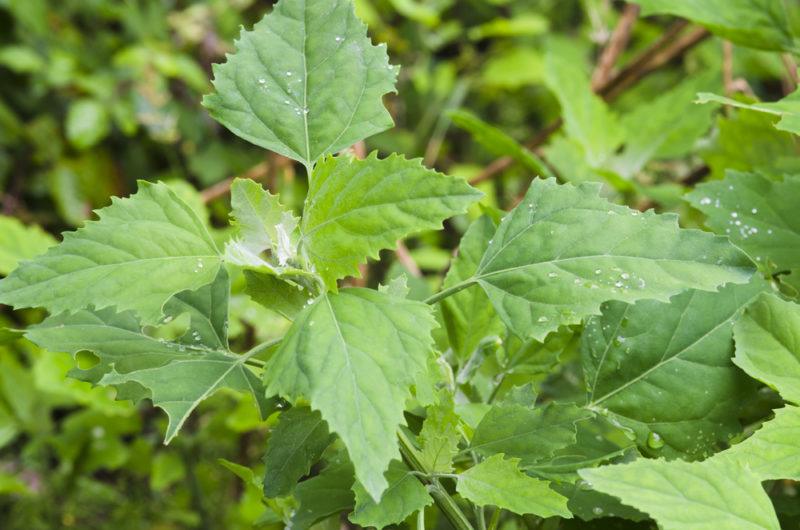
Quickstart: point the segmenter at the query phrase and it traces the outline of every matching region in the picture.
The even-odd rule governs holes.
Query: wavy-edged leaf
[[[619,497],[624,503],[635,507],[651,515],[664,530],[716,530],[722,528],[729,530],[779,530],[780,526],[769,498],[763,489],[757,476],[744,466],[728,462],[710,461],[699,463],[642,459],[629,464],[609,466],[593,469],[582,470],[580,474],[594,489]]]
[[[403,420],[403,406],[418,375],[426,372],[432,344],[431,331],[435,325],[430,306],[366,289],[356,288],[323,295],[297,315],[293,324],[265,371],[269,394],[276,393],[294,399],[302,396],[309,400],[312,408],[319,410],[333,432],[337,433],[346,446],[358,480],[376,501],[389,485],[383,474],[392,459],[400,458],[395,432]]]
[[[461,436],[459,429],[459,415],[455,412],[453,399],[449,392],[442,390],[439,395],[439,401],[427,408],[427,415],[424,421],[419,435],[420,449],[418,457],[425,470],[438,473],[450,473],[453,469],[452,460],[458,451],[458,446]]]
[[[571,519],[572,515],[567,508],[567,499],[550,488],[548,482],[525,475],[518,467],[519,460],[514,458],[507,459],[501,454],[496,454],[464,472],[458,475],[456,491],[465,498],[480,506],[493,505],[521,515],[530,514],[546,517],[558,516]]]
[[[317,411],[313,411],[306,407],[294,407],[281,414],[280,420],[268,439],[266,452],[264,457],[265,475],[263,486],[264,495],[269,498],[288,495],[293,489],[297,481],[309,472],[310,468],[321,456],[333,439],[325,422]]]
[[[760,112],[776,116],[780,118],[774,125],[777,129],[798,135],[800,135],[800,88],[777,102],[768,102],[746,103],[734,99],[710,93],[703,92],[698,94],[697,103],[707,103],[712,102]]]
[[[748,307],[734,328],[736,351],[734,361],[739,367],[750,375],[776,389],[785,400],[800,405],[800,305],[781,299],[774,295],[763,295]]]
[[[305,530],[324,518],[340,512],[349,510],[354,506],[355,498],[352,490],[353,482],[353,465],[349,462],[330,464],[318,475],[302,482],[296,487],[294,496],[299,505],[292,515],[291,528],[299,530]]]
[[[747,467],[761,480],[775,480],[779,479],[800,480],[800,413],[800,408],[788,406],[775,411],[775,417],[766,422],[750,437],[727,450],[714,455],[710,460],[733,461]]]
[[[716,232],[727,236],[738,246],[747,252],[759,262],[772,264],[780,269],[800,268],[800,218],[797,214],[797,204],[800,199],[800,176],[785,176],[782,181],[770,180],[758,174],[728,171],[724,180],[703,183],[686,196],[692,205],[707,216],[706,224]]]
[[[390,464],[385,476],[389,485],[378,503],[357,483],[354,489],[356,502],[353,511],[349,518],[352,522],[365,527],[373,527],[380,529],[393,524],[399,524],[412,514],[430,505],[433,501],[425,486],[416,476],[411,473],[406,465],[394,459]]]
[[[395,247],[396,240],[420,231],[440,228],[443,220],[465,211],[467,206],[481,197],[481,193],[468,185],[464,180],[442,174],[424,167],[419,159],[409,160],[396,154],[380,160],[375,152],[361,161],[345,157],[326,157],[315,167],[307,199],[302,225],[302,249],[330,288],[335,290],[337,278],[358,274],[358,264],[365,262],[367,257],[377,258],[379,250]]]
[[[0,275],[7,275],[16,267],[20,261],[27,260],[45,252],[50,247],[57,243],[50,235],[37,226],[25,226],[18,219],[0,215]]]
[[[213,281],[221,264],[219,252],[203,223],[191,208],[184,203],[165,184],[140,181],[138,192],[127,199],[112,199],[112,205],[97,211],[99,220],[87,222],[83,228],[65,234],[62,242],[35,259],[25,262],[0,283],[0,302],[17,307],[44,307],[53,314],[94,306],[97,310],[115,305],[118,311],[135,310],[146,324],[156,323],[162,315],[162,309],[167,300],[180,291],[196,289]]]
[[[724,238],[696,230],[679,229],[675,215],[657,215],[651,211],[642,214],[623,206],[615,205],[599,197],[599,185],[587,182],[578,186],[556,184],[554,179],[542,180],[536,179],[519,205],[503,219],[472,279],[484,288],[500,316],[515,334],[540,340],[561,325],[579,323],[583,317],[598,313],[602,302],[613,299],[628,302],[644,299],[668,300],[670,296],[691,288],[711,290],[727,282],[745,283],[753,273],[752,265],[748,258]]]
[[[669,457],[679,456],[694,458],[708,455],[718,442],[726,442],[729,436],[741,429],[738,419],[742,403],[754,389],[752,383],[733,363],[732,325],[746,306],[766,288],[765,282],[756,281],[743,285],[728,285],[716,293],[693,290],[676,296],[668,303],[645,300],[631,305],[618,302],[606,304],[602,316],[591,319],[583,332],[582,360],[590,407],[609,414],[610,418],[635,432],[638,444],[645,450],[657,450]]]
[[[389,65],[385,45],[373,46],[366,34],[366,27],[355,15],[352,0],[282,0],[250,31],[243,31],[237,41],[235,53],[227,56],[227,62],[214,66],[214,85],[216,92],[205,97],[203,103],[213,117],[239,136],[255,144],[311,166],[323,155],[337,152],[364,138],[390,128],[394,122],[382,102],[382,96],[394,90],[398,68]]]
[[[470,448],[477,453],[486,456],[502,453],[520,460],[520,466],[525,468],[547,460],[558,450],[575,443],[576,439],[576,423],[591,417],[592,413],[570,404],[551,404],[536,408],[514,404],[504,404],[493,405],[478,425],[472,438]]]
[[[773,50],[797,51],[799,45],[792,33],[792,28],[786,7],[781,0],[704,0],[700,2],[693,0],[632,0],[642,6],[642,15],[667,14],[683,17],[703,25],[721,37],[741,45],[760,49]]]

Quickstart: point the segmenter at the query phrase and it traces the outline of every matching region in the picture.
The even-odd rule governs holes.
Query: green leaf
[[[736,350],[734,361],[739,367],[753,377],[764,382],[778,391],[785,400],[800,405],[800,305],[782,300],[774,295],[763,295],[746,309],[743,316],[734,327]]]
[[[196,318],[199,308],[189,311],[193,325],[184,338],[176,342],[159,340],[144,333],[141,323],[132,312],[115,313],[111,308],[100,310],[80,310],[72,314],[66,313],[50,317],[27,331],[26,337],[41,347],[53,351],[75,354],[85,350],[95,353],[100,360],[95,370],[101,375],[97,384],[117,386],[136,383],[147,389],[154,405],[160,407],[168,414],[169,420],[165,442],[171,441],[194,408],[202,401],[223,387],[250,393],[260,404],[265,392],[259,380],[243,363],[248,358],[217,348],[218,342],[227,343],[227,337],[214,337],[202,331],[216,326],[206,326],[204,322],[214,322],[214,315],[208,315],[202,320]],[[212,299],[212,295],[199,293],[194,299]],[[200,291],[212,291],[219,288],[209,284]],[[189,296],[183,296],[184,304]],[[204,325],[193,327],[198,322]]]
[[[420,450],[418,457],[426,471],[436,473],[449,473],[453,471],[452,461],[458,452],[458,446],[461,436],[459,429],[459,415],[455,412],[453,399],[449,392],[442,390],[439,394],[439,401],[427,408],[427,415],[419,435]]]
[[[454,124],[470,133],[477,142],[496,156],[509,156],[525,168],[535,174],[549,177],[552,176],[551,172],[540,158],[528,149],[520,144],[501,130],[489,124],[470,112],[463,110],[457,110],[447,113]]]
[[[394,459],[390,464],[385,476],[389,485],[378,503],[357,483],[354,489],[356,502],[353,512],[349,517],[350,521],[364,527],[374,527],[380,529],[393,524],[401,524],[407,517],[431,504],[433,500],[420,480],[410,472],[406,465]]]
[[[403,420],[403,406],[417,377],[427,371],[427,363],[432,346],[431,331],[435,325],[430,306],[422,303],[394,297],[368,289],[346,289],[337,294],[328,293],[300,312],[265,371],[268,384],[268,395],[276,393],[294,399],[302,396],[308,399],[315,410],[319,410],[331,429],[343,440],[355,468],[356,477],[373,499],[378,500],[389,484],[383,475],[392,459],[400,458],[395,432]]]
[[[367,257],[377,258],[381,249],[394,248],[396,240],[422,230],[439,229],[443,220],[465,211],[468,205],[481,197],[480,193],[461,179],[447,176],[424,167],[419,159],[408,160],[396,154],[381,160],[374,153],[364,160],[357,160],[346,157],[326,157],[316,166],[312,178],[302,225],[302,249],[330,289],[335,289],[337,278],[358,274],[358,264],[365,262]]]
[[[549,50],[545,58],[545,83],[560,104],[565,128],[567,135],[583,147],[589,165],[594,167],[601,166],[616,150],[624,139],[624,131],[618,122],[617,116],[610,110],[603,100],[592,92],[588,77],[582,68],[571,57],[556,47]]]
[[[736,100],[730,98],[709,93],[699,93],[697,103],[704,103],[713,102],[765,113],[781,117],[775,125],[777,129],[795,134],[800,136],[800,88],[781,100],[774,102],[762,102],[749,104]]]
[[[646,451],[658,451],[668,457],[681,456],[695,458],[706,456],[720,442],[727,442],[730,435],[740,430],[738,418],[742,404],[753,390],[749,380],[733,364],[732,326],[742,311],[767,286],[759,281],[744,285],[729,285],[717,292],[690,291],[676,296],[668,303],[641,301],[631,305],[613,301],[604,308],[602,316],[593,318],[587,325],[583,336],[582,351],[583,366],[590,408],[609,414],[611,419],[634,432],[639,445]]]
[[[81,150],[90,148],[106,137],[110,131],[110,118],[106,107],[102,102],[92,99],[79,99],[70,105],[66,118],[65,133],[67,140],[76,148]]]
[[[310,301],[311,294],[307,288],[300,284],[280,279],[272,274],[259,272],[245,269],[244,274],[246,281],[246,293],[256,302],[282,315],[292,321],[298,312]]]
[[[354,506],[355,498],[352,490],[353,482],[353,467],[350,462],[330,464],[318,475],[302,482],[296,487],[294,496],[299,505],[292,516],[291,527],[298,530],[305,530],[315,523],[331,515],[349,510]]]
[[[35,225],[27,226],[23,225],[18,219],[0,215],[0,275],[6,275],[16,268],[19,262],[33,258],[43,253],[50,247],[55,244],[55,240],[47,233]]]
[[[798,456],[800,452],[800,408],[789,406],[784,408],[776,410],[774,419],[767,421],[751,436],[744,441],[723,452],[715,454],[711,460],[733,461],[747,467],[761,480],[776,480],[781,479],[800,480],[800,460]]]
[[[443,300],[440,307],[451,347],[461,361],[466,361],[487,337],[498,335],[502,332],[502,325],[485,292],[479,289],[468,289],[459,292]],[[489,217],[485,215],[472,223],[461,239],[457,255],[454,259],[444,280],[443,288],[446,289],[470,278],[474,275],[496,229],[495,225]]]
[[[643,213],[610,203],[599,197],[599,185],[587,182],[578,186],[556,184],[555,180],[535,179],[519,205],[503,219],[472,279],[483,287],[503,321],[516,334],[541,340],[561,325],[579,323],[582,317],[598,313],[602,302],[613,299],[629,302],[641,299],[667,300],[671,296],[689,288],[711,290],[727,282],[745,283],[752,274],[752,265],[746,256],[722,238],[701,231],[679,229],[675,214],[656,215],[651,211]]]
[[[496,453],[502,453],[520,460],[520,466],[526,468],[545,461],[558,450],[576,442],[576,423],[591,417],[591,413],[570,404],[549,404],[543,407],[535,408],[520,405],[502,404],[492,406],[478,425],[472,438],[470,448],[477,453],[488,457]]]
[[[626,465],[605,466],[600,468],[583,470],[579,474],[597,490],[619,497],[624,503],[635,507],[651,515],[664,530],[712,530],[722,528],[729,530],[779,530],[780,526],[769,498],[763,489],[758,478],[745,466],[713,461],[698,463],[642,459]]]
[[[317,411],[312,411],[306,407],[294,407],[281,414],[280,420],[268,439],[264,462],[266,467],[263,490],[266,497],[271,498],[290,494],[298,480],[309,473],[310,468],[321,456],[323,452],[333,440],[325,422]]]
[[[654,14],[669,14],[686,18],[703,25],[716,34],[737,44],[760,49],[779,51],[798,51],[798,44],[794,37],[786,8],[782,0],[706,0],[699,2],[692,0],[632,0],[642,6],[642,16],[648,16]]]
[[[184,203],[165,185],[140,181],[140,191],[127,199],[114,199],[111,205],[98,211],[99,220],[87,222],[84,227],[74,232],[64,234],[63,242],[36,259],[25,262],[0,283],[0,302],[17,307],[43,307],[54,314],[92,306],[99,309],[115,305],[118,311],[135,310],[146,324],[156,323],[161,317],[163,304],[179,291],[196,289],[213,281],[221,264],[219,252],[202,222],[190,207]]]
[[[572,515],[567,508],[567,499],[550,488],[548,482],[530,477],[521,472],[518,466],[519,459],[505,459],[502,454],[496,454],[477,465],[458,475],[456,491],[465,498],[480,506],[491,505],[520,514],[532,514],[542,517],[558,516],[571,519]]]
[[[774,181],[757,174],[728,171],[724,180],[701,184],[686,196],[692,205],[707,216],[706,224],[717,233],[726,235],[737,245],[761,263],[770,264],[781,269],[800,267],[800,219],[796,214],[796,207],[800,194],[800,176],[785,176],[782,181]]]
[[[208,348],[224,350],[228,348],[227,328],[228,324],[228,313],[230,290],[230,282],[228,274],[224,268],[220,268],[217,276],[213,283],[194,290],[182,291],[169,300],[164,306],[165,322],[169,321],[183,314],[190,314],[190,328],[179,341],[189,345],[201,344]]]
[[[241,266],[258,268],[263,267],[270,271],[278,272],[290,262],[295,260],[297,252],[297,236],[296,231],[298,219],[278,201],[278,197],[269,193],[258,183],[250,179],[235,179],[231,187],[231,198],[233,225],[238,228],[238,236],[226,243],[225,256],[227,261]],[[267,261],[260,255],[269,250],[271,261]]]
[[[355,16],[352,0],[335,0],[301,1],[283,0],[250,31],[243,31],[236,43],[236,53],[228,56],[226,63],[214,66],[214,94],[205,96],[203,103],[213,117],[239,136],[255,144],[311,166],[323,155],[337,152],[364,138],[392,127],[393,121],[382,103],[382,96],[394,90],[398,68],[389,65],[385,45],[373,46],[366,34],[366,26]]]

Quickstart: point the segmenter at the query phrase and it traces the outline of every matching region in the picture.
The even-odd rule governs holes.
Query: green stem
[[[470,278],[451,287],[438,292],[425,300],[425,303],[432,305],[454,294],[471,286],[477,282],[474,279]]]
[[[494,511],[490,520],[488,530],[497,530],[500,519],[500,515],[502,510],[498,507]]]
[[[471,524],[453,498],[447,492],[436,479],[422,480],[428,483],[431,487],[429,491],[436,504],[445,516],[456,530],[474,530]],[[398,435],[401,453],[405,462],[414,470],[430,477],[430,475],[422,463],[418,459],[414,450],[413,444],[404,431],[399,430]]]

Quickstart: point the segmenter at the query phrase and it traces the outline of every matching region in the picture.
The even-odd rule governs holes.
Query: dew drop
[[[557,278],[558,276],[559,275],[555,272],[549,272],[548,275],[549,278]]]
[[[288,77],[291,77],[293,75],[291,71],[288,71],[284,74]]]
[[[266,83],[266,79],[262,78],[259,78],[258,81],[259,84],[264,85]]]
[[[703,205],[708,205],[712,203],[711,198],[707,197],[705,197],[700,200],[700,204]]]
[[[658,450],[662,448],[665,444],[662,438],[658,433],[654,432],[650,432],[647,439],[647,446],[654,450]]]
[[[752,208],[751,211],[752,214],[756,214],[758,213],[758,209],[756,208]]]
[[[341,42],[344,40],[344,37],[340,36],[336,36],[335,39],[335,41],[340,43]]]
[[[542,323],[546,322],[549,320],[548,317],[544,316],[540,316],[537,321],[537,322]]]
[[[597,506],[592,509],[592,513],[596,515],[601,515],[603,514],[603,510],[601,507]]]

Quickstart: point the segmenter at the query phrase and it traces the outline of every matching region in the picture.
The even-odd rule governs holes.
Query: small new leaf
[[[389,485],[378,503],[357,483],[354,488],[356,503],[353,512],[349,517],[350,521],[364,527],[373,527],[380,529],[393,524],[399,524],[412,514],[430,505],[433,501],[426,488],[419,479],[410,472],[406,465],[394,459],[390,464],[385,476]]]
[[[501,454],[496,454],[477,465],[458,475],[456,491],[465,498],[480,506],[491,505],[519,514],[533,514],[543,518],[557,516],[570,519],[572,515],[567,506],[567,499],[550,488],[548,482],[525,475],[518,467],[519,459],[507,459]]]

